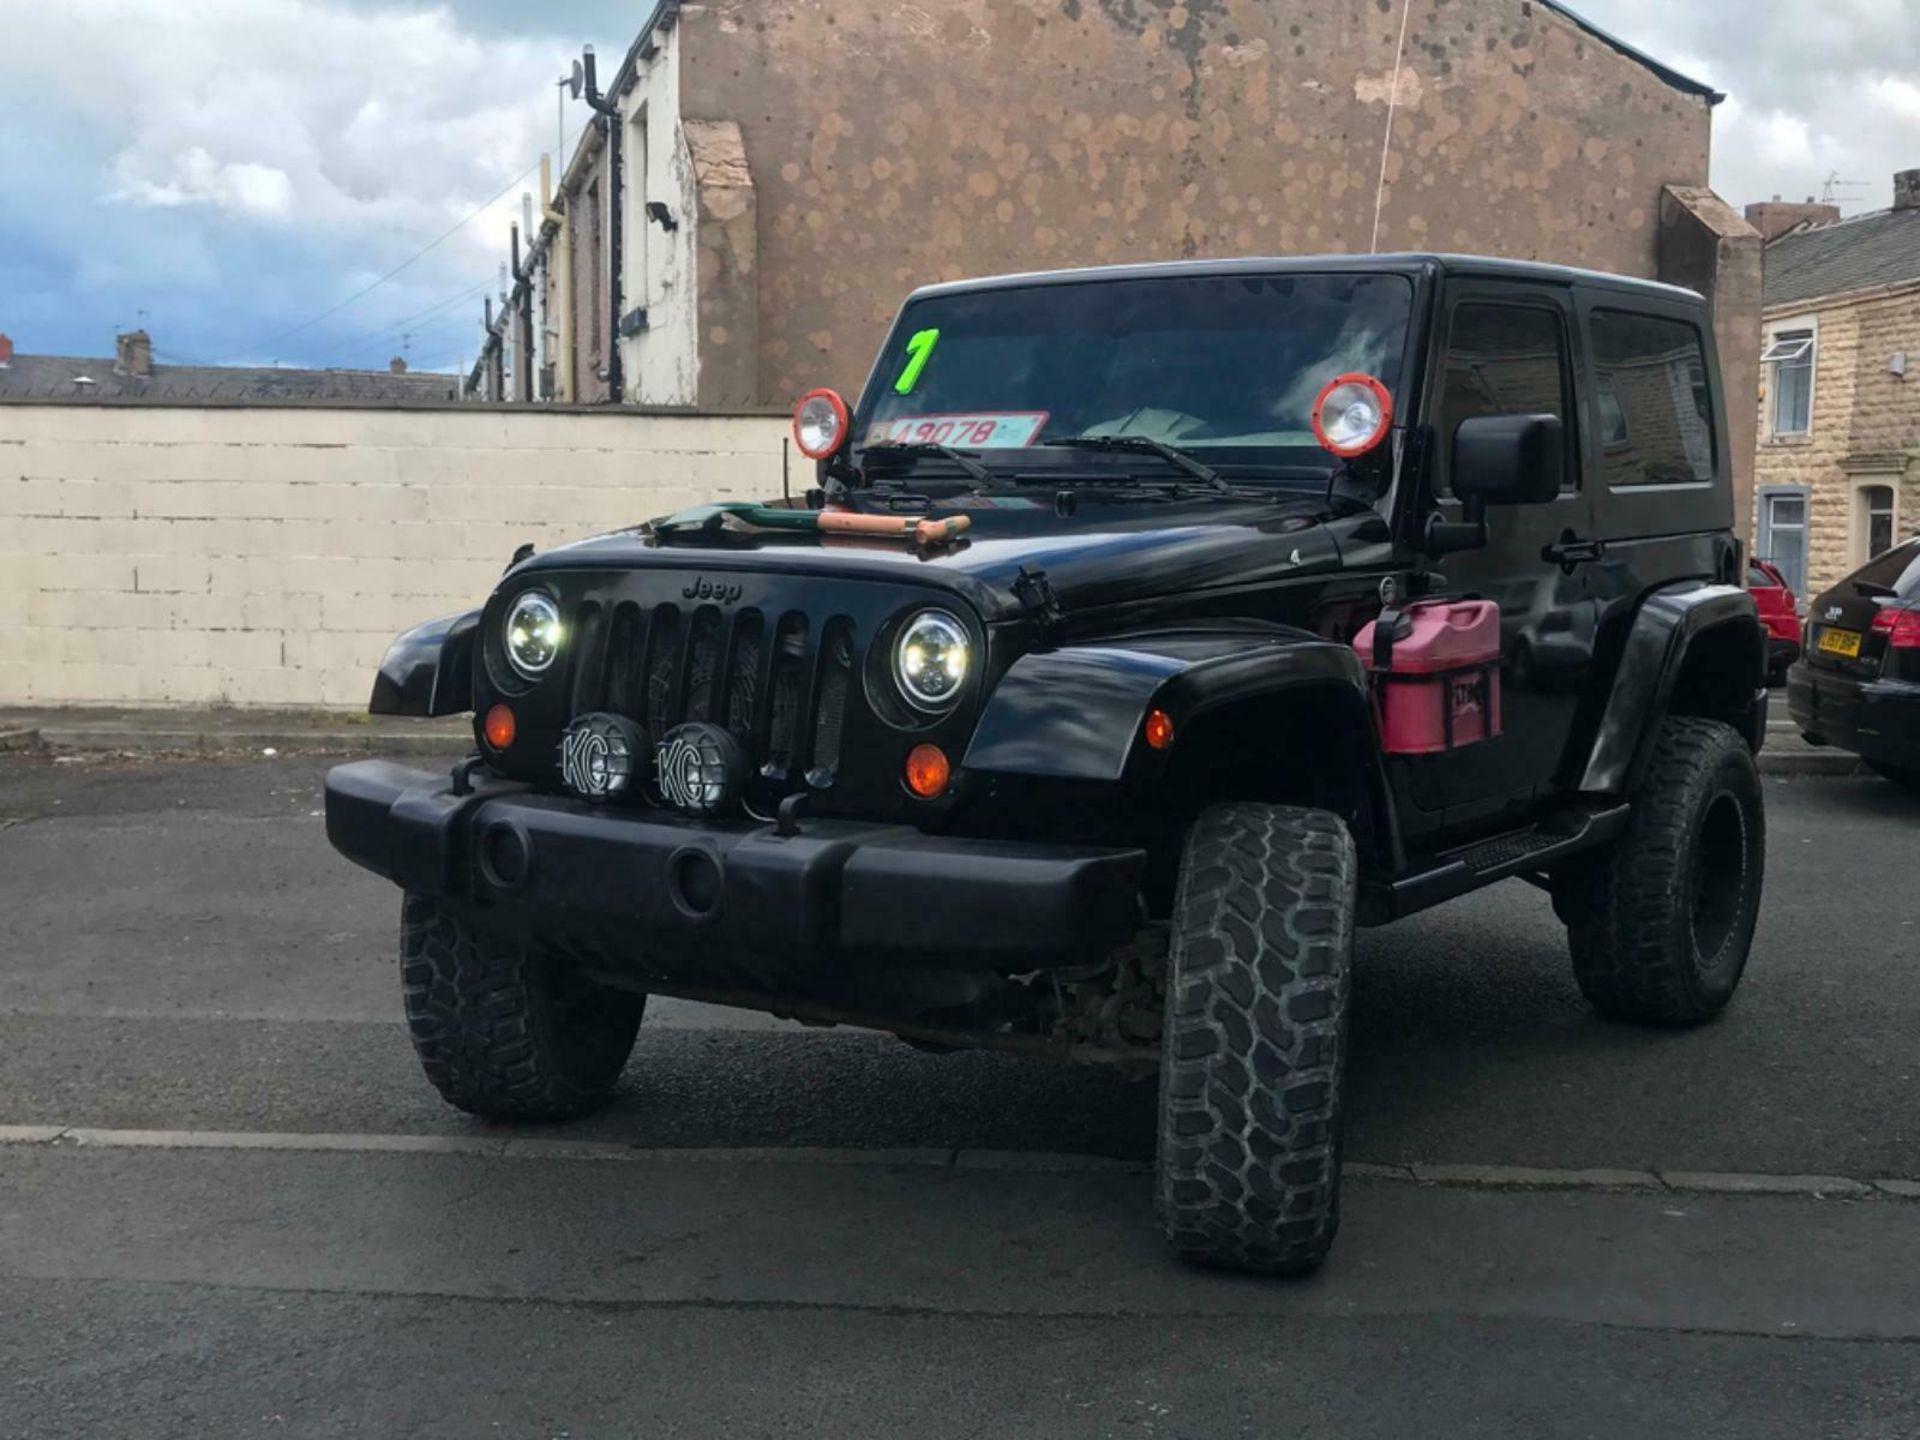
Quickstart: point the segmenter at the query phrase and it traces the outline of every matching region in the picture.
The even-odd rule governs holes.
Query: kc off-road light
[[[569,724],[561,739],[560,754],[562,778],[569,789],[592,802],[612,802],[636,795],[644,783],[654,758],[644,730],[636,723],[619,715],[593,712],[579,716]]]
[[[794,411],[793,430],[796,443],[804,455],[816,461],[828,459],[842,448],[849,437],[851,427],[848,406],[838,393],[830,389],[816,389],[801,398]]]
[[[548,596],[536,591],[530,591],[518,597],[509,608],[504,627],[505,652],[514,670],[526,679],[535,680],[551,666],[561,645],[562,627],[558,608]]]
[[[720,725],[704,722],[688,722],[669,731],[656,746],[653,780],[664,803],[694,817],[707,818],[728,814],[738,806],[747,783],[747,754],[734,734]]]
[[[947,611],[927,610],[913,617],[902,629],[894,651],[894,678],[903,696],[915,707],[927,711],[944,711],[956,701],[967,679],[971,658],[971,641],[963,624]]]
[[[1322,390],[1313,409],[1314,436],[1325,449],[1339,458],[1352,459],[1374,450],[1392,430],[1393,406],[1391,394],[1382,382],[1368,375],[1350,374],[1337,377]]]

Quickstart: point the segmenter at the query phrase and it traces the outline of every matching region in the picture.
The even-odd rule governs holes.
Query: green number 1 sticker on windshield
[[[895,385],[896,393],[906,397],[914,392],[941,337],[941,331],[936,328],[920,331],[908,341],[907,348],[909,359]]]

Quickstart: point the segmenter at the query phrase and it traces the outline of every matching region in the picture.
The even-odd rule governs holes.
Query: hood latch
[[[1037,620],[1043,630],[1050,630],[1064,621],[1064,612],[1044,570],[1021,565],[1018,578],[1012,583],[1011,590],[1031,615]]]

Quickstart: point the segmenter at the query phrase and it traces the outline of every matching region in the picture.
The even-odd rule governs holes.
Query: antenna
[[[1841,197],[1838,192],[1844,190],[1857,191],[1871,188],[1867,182],[1853,182],[1842,179],[1839,170],[1834,170],[1827,178],[1824,184],[1821,204],[1834,205],[1840,202],[1842,198],[1852,199],[1856,197]]]

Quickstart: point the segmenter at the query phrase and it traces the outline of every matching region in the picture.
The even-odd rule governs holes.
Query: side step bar
[[[1632,807],[1621,804],[1601,809],[1573,809],[1551,815],[1534,826],[1432,856],[1394,880],[1363,883],[1360,896],[1359,923],[1364,926],[1379,926],[1512,877],[1539,872],[1584,852],[1611,843],[1625,831]]]

